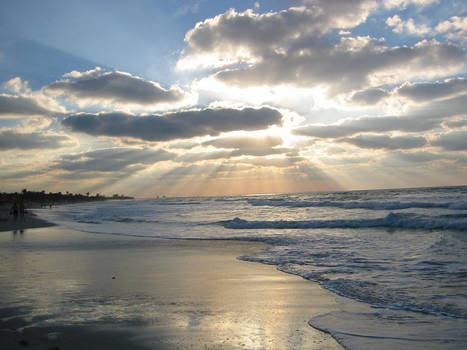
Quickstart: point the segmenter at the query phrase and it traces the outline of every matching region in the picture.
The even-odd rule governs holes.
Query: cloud
[[[441,33],[448,38],[452,40],[463,42],[467,41],[467,17],[453,16],[447,20],[440,22],[435,28],[437,32]]]
[[[174,17],[182,17],[190,13],[195,14],[199,12],[200,4],[202,2],[196,2],[192,3],[189,3],[179,7],[175,12],[174,15]]]
[[[463,165],[467,164],[467,157],[463,156],[459,152],[453,153],[447,153],[445,152],[437,153],[426,151],[416,151],[414,152],[396,152],[388,153],[383,160],[383,163],[390,165],[394,165],[398,162],[411,163],[411,164],[418,163],[443,162],[446,162]]]
[[[357,104],[368,105],[372,105],[376,104],[382,100],[390,95],[386,90],[379,88],[371,88],[373,89],[369,89],[358,91],[351,96],[351,101]]]
[[[3,171],[0,174],[0,179],[7,180],[24,179],[31,176],[36,176],[40,174],[40,171],[34,170],[11,170],[7,169],[9,170]]]
[[[174,154],[161,149],[156,150],[140,148],[111,148],[109,149],[104,149],[88,152],[71,155],[65,155],[55,162],[51,169],[59,169],[71,172],[96,172],[111,173],[120,171],[135,170],[141,170],[135,166],[141,165],[146,166],[175,158]]]
[[[228,137],[225,137],[212,140],[203,143],[203,145],[208,145],[213,146],[217,148],[238,149],[266,148],[282,145],[283,141],[280,136],[266,136],[262,137],[248,136],[232,136]]]
[[[282,115],[275,109],[264,107],[259,109],[247,108],[239,109],[225,108],[196,110],[172,113],[161,115],[135,116],[125,113],[78,114],[70,116],[63,120],[62,124],[74,131],[97,136],[130,137],[150,141],[167,141],[177,139],[184,139],[207,135],[216,136],[223,132],[242,130],[248,131],[264,129],[270,126],[281,123]]]
[[[335,1],[306,2],[310,7],[297,7],[282,11],[259,14],[249,11],[239,13],[233,10],[199,23],[187,33],[185,40],[187,44],[177,64],[178,69],[191,69],[201,67],[216,68],[215,78],[227,84],[243,87],[269,85],[292,85],[300,87],[309,87],[322,86],[331,88],[334,94],[384,84],[394,84],[415,77],[435,77],[456,72],[464,65],[465,56],[462,49],[452,44],[423,40],[412,46],[390,47],[385,45],[384,41],[366,36],[342,37],[337,40],[325,35],[336,28],[351,28],[365,21],[374,5],[372,1]]]
[[[442,82],[413,83],[407,83],[396,89],[397,94],[416,102],[425,102],[425,101],[448,97],[467,92],[467,79],[463,78],[456,78],[452,79],[448,79]]]
[[[467,119],[459,119],[457,120],[447,121],[442,124],[446,126],[446,127],[455,129],[456,128],[461,128],[467,126]]]
[[[262,156],[285,153],[291,150],[287,148],[276,147],[282,145],[283,141],[281,137],[277,136],[265,136],[261,137],[257,136],[232,136],[228,137],[224,137],[202,143],[205,146],[213,146],[217,148],[230,149],[234,149],[229,156],[233,157],[246,155],[257,156]]]
[[[226,159],[232,156],[232,151],[213,151],[211,152],[193,152],[185,153],[177,157],[176,161],[179,162],[194,163],[194,162],[210,160],[225,159]]]
[[[446,150],[455,151],[467,151],[467,130],[462,130],[460,131],[455,131],[448,133],[440,135],[437,139],[431,142],[431,145],[441,147]]]
[[[344,142],[352,144],[361,148],[374,149],[384,149],[389,150],[404,149],[408,149],[419,148],[423,146],[427,143],[426,139],[424,137],[416,136],[396,136],[392,137],[385,135],[376,135],[373,134],[369,135],[361,135],[351,138],[346,138],[339,141]]]
[[[275,85],[288,84],[304,87],[325,86],[331,88],[333,93],[339,93],[372,85],[393,84],[417,77],[427,78],[451,73],[457,71],[464,64],[464,54],[462,50],[454,45],[424,40],[411,47],[396,47],[392,48],[385,46],[380,41],[367,37],[344,37],[336,44],[317,42],[311,38],[308,42],[297,43],[296,48],[292,43],[290,48],[283,53],[269,53],[256,58],[257,62],[242,68],[234,68],[226,69],[216,73],[215,77],[225,83],[237,86]]]
[[[212,146],[217,150],[211,151],[193,152],[185,153],[177,158],[177,161],[190,162],[194,162],[202,160],[226,159],[243,156],[251,156],[260,157],[287,153],[291,151],[291,148],[280,147],[283,143],[282,137],[276,136],[227,136],[208,141],[202,143],[201,146],[206,147]],[[244,163],[246,163],[242,160],[235,160]]]
[[[0,131],[0,151],[16,149],[24,150],[41,149],[57,149],[67,147],[71,147],[75,145],[75,143],[72,138],[66,135],[61,135],[53,133],[20,133],[10,130]]]
[[[12,92],[16,94],[27,93],[31,92],[28,81],[23,81],[20,77],[16,77],[9,80],[2,84],[5,89]]]
[[[2,94],[0,97],[0,118],[16,118],[28,116],[48,116],[54,113],[50,110],[41,106],[34,98]]]
[[[296,166],[298,163],[306,161],[306,158],[297,156],[285,156],[287,157],[274,158],[270,158],[260,157],[240,159],[235,161],[235,163],[239,163],[248,164],[256,166],[267,167],[282,168],[286,168]]]
[[[405,8],[411,5],[420,6],[427,6],[440,1],[438,0],[385,0],[383,5],[387,8],[392,8],[396,7],[401,8]]]
[[[406,21],[402,20],[398,14],[394,15],[394,16],[387,18],[386,23],[389,27],[393,27],[393,32],[397,33],[401,33],[405,32],[409,34],[421,36],[425,35],[431,32],[431,29],[427,25],[423,24],[415,24],[414,19],[410,18]]]
[[[445,100],[438,101],[410,110],[406,115],[398,116],[364,117],[356,119],[348,119],[338,124],[324,125],[311,125],[295,129],[294,133],[298,135],[308,136],[322,138],[337,138],[354,135],[360,133],[379,133],[391,131],[416,132],[427,131],[439,127],[443,119],[460,115],[465,115],[467,103],[467,93],[460,96]]]
[[[415,132],[426,131],[437,127],[441,124],[438,120],[421,120],[409,117],[386,116],[384,117],[365,117],[357,119],[347,120],[339,124],[325,125],[311,125],[295,129],[294,132],[297,135],[308,136],[322,138],[338,138],[352,135],[360,133],[373,132],[383,132],[394,131]]]
[[[169,89],[165,89],[157,83],[120,71],[106,72],[99,69],[81,73],[75,71],[67,74],[71,79],[54,82],[44,87],[44,91],[58,95],[64,95],[69,99],[79,104],[105,104],[128,105],[138,105],[147,106],[161,104],[170,104],[179,102],[186,97],[182,90],[174,86]]]
[[[177,65],[178,69],[191,68],[198,66],[221,66],[228,65],[234,61],[248,61],[254,56],[261,55],[261,52],[273,51],[282,46],[289,40],[301,34],[310,34],[321,35],[334,28],[346,28],[353,27],[365,21],[370,12],[376,5],[374,0],[351,0],[347,1],[333,0],[319,1],[303,1],[308,6],[294,7],[282,11],[259,14],[255,13],[251,10],[239,13],[232,9],[225,13],[198,23],[186,34],[185,39],[187,45]]]

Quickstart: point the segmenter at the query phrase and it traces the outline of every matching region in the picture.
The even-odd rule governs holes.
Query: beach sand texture
[[[311,327],[307,323],[311,317],[334,310],[336,306],[333,296],[317,285],[301,278],[276,271],[276,267],[237,260],[238,256],[262,249],[265,245],[250,242],[179,240],[169,240],[77,232],[59,226],[0,233],[0,316],[0,349],[39,349],[343,349],[332,337]]]

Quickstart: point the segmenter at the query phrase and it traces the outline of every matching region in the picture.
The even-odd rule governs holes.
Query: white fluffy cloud
[[[467,16],[460,17],[462,16],[453,16],[447,20],[440,22],[435,28],[437,32],[441,33],[450,39],[462,42],[467,42]]]
[[[326,36],[332,29],[351,28],[365,21],[374,4],[370,1],[318,1],[307,7],[292,8],[279,12],[257,14],[252,11],[238,12],[231,10],[223,14],[199,23],[187,33],[185,40],[187,44],[178,62],[178,69],[187,68],[212,67],[217,70],[215,78],[227,84],[241,87],[287,85],[310,88],[318,86],[330,88],[332,93],[339,93],[386,84],[395,84],[417,77],[432,78],[456,72],[464,65],[465,55],[462,49],[454,45],[433,40],[423,40],[412,46],[391,47],[386,45],[384,41],[367,36],[343,37],[336,41]],[[362,11],[342,11],[348,7]],[[409,28],[420,33],[426,29]]]
[[[394,16],[387,18],[386,23],[389,27],[393,27],[393,31],[396,33],[401,33],[405,32],[409,34],[422,36],[431,32],[431,29],[425,24],[415,24],[414,18],[410,18],[406,21],[403,21],[398,14],[394,15]]]

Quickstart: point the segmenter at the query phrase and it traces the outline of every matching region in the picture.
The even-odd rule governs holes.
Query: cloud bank
[[[351,138],[346,138],[339,141],[344,142],[352,144],[361,148],[374,149],[396,150],[397,149],[410,149],[423,147],[427,142],[425,138],[420,136],[398,136],[392,137],[385,135],[361,135]]]
[[[465,54],[461,48],[449,43],[445,43],[434,40],[422,40],[412,46],[386,46],[383,40],[368,36],[342,37],[336,40],[327,35],[331,30],[338,29],[352,28],[364,22],[376,5],[375,1],[304,1],[307,6],[290,8],[284,11],[258,14],[250,10],[239,12],[232,10],[199,23],[185,36],[186,46],[177,64],[178,69],[193,69],[201,67],[216,68],[215,78],[227,84],[241,87],[266,85],[271,86],[283,84],[309,88],[319,86],[324,86],[331,89],[331,93],[341,93],[384,84],[394,84],[416,77],[433,77],[445,75],[457,71],[464,64]]]
[[[71,147],[75,145],[75,143],[72,138],[66,135],[59,135],[51,132],[45,133],[20,133],[10,130],[0,131],[0,151],[17,149],[22,150],[29,150],[36,149],[40,150],[49,149],[58,149],[66,147]]]
[[[259,109],[249,108],[238,109],[226,108],[196,110],[172,113],[161,115],[136,116],[125,113],[80,114],[72,115],[63,120],[62,124],[73,131],[98,136],[130,137],[149,141],[167,141],[177,139],[185,139],[205,135],[216,136],[223,132],[242,130],[248,131],[264,129],[272,125],[281,124],[282,116],[280,112],[271,108],[264,107]]]
[[[433,102],[424,106],[412,109],[407,115],[400,116],[362,117],[363,118],[345,120],[339,124],[323,125],[310,125],[295,129],[294,133],[298,135],[322,138],[337,138],[354,135],[360,133],[380,133],[393,131],[412,132],[419,132],[431,130],[440,127],[443,120],[452,117],[465,115],[467,106],[467,94],[465,94],[454,98]]]

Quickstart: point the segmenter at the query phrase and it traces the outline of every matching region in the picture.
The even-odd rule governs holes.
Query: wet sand
[[[333,296],[316,284],[278,271],[272,266],[242,261],[235,257],[263,249],[264,245],[250,242],[171,240],[84,233],[57,226],[26,230],[22,233],[4,232],[0,233],[0,349],[24,349],[25,345],[31,349],[323,349],[343,349],[332,337],[307,325],[309,318],[337,309]]]
[[[0,205],[0,232],[19,230],[34,228],[46,227],[53,226],[53,224],[39,218],[33,213],[29,211],[24,214],[24,216],[19,215],[15,217],[9,213],[10,209],[10,205]]]

